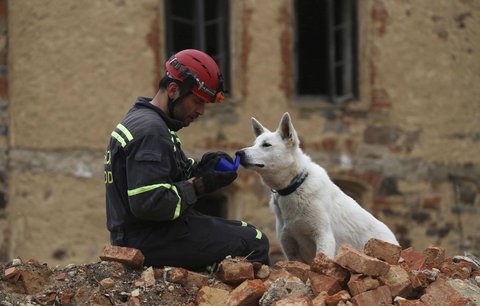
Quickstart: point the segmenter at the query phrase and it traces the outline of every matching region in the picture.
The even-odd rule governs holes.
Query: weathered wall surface
[[[478,195],[480,186],[480,106],[478,102],[480,74],[480,3],[474,0],[450,1],[446,0],[410,1],[369,0],[358,2],[359,68],[359,98],[342,108],[304,106],[293,96],[292,61],[292,0],[245,1],[231,1],[232,97],[220,105],[208,107],[206,114],[193,127],[179,132],[183,146],[192,157],[200,157],[204,151],[221,149],[233,154],[237,149],[250,145],[253,139],[249,118],[254,116],[268,128],[275,129],[282,114],[289,110],[302,141],[303,150],[330,172],[333,179],[394,230],[404,247],[411,245],[421,249],[432,243],[443,246],[451,254],[467,251],[480,253],[480,199]],[[9,82],[8,101],[8,194],[5,217],[0,220],[0,254],[6,258],[18,256],[56,263],[95,261],[99,249],[108,239],[104,217],[102,161],[104,147],[111,131],[138,95],[152,96],[165,56],[163,49],[163,1],[151,0],[88,1],[79,5],[76,1],[43,1],[41,8],[26,0],[8,2],[8,78]],[[242,219],[257,225],[269,234],[273,251],[279,252],[274,232],[274,218],[267,205],[269,191],[263,187],[257,175],[241,169],[235,183],[221,192],[228,198],[228,217]]]

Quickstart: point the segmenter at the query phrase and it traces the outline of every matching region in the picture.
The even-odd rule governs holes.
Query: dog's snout
[[[237,151],[235,154],[239,156],[240,156],[240,160],[244,159],[245,157],[245,152],[242,148],[242,150]]]

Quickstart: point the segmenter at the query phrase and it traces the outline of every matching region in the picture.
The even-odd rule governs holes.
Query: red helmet
[[[191,84],[191,92],[207,103],[219,103],[224,99],[223,92],[223,78],[215,61],[208,55],[201,51],[193,49],[187,49],[174,54],[166,63],[166,73],[168,77],[178,80],[184,83],[184,85]]]

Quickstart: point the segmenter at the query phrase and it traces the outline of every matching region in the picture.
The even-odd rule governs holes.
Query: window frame
[[[207,21],[205,19],[205,9],[207,0],[192,0],[193,6],[192,20],[186,19],[173,14],[172,2],[176,0],[165,0],[165,40],[166,44],[165,49],[166,58],[181,50],[174,46],[175,29],[173,24],[175,20],[182,22],[191,26],[193,31],[192,33],[193,39],[191,47],[208,53],[217,63],[224,77],[225,87],[228,89],[231,83],[230,52],[229,32],[230,26],[230,12],[229,8],[230,4],[228,0],[217,0],[216,12],[217,16]],[[207,27],[217,24],[217,39],[215,45],[217,52],[213,53],[207,49]]]
[[[299,55],[299,31],[298,8],[299,2],[304,0],[293,0],[293,20],[294,28],[293,33],[294,37],[293,56],[294,76],[293,74],[294,102],[299,105],[327,107],[332,106],[340,106],[349,101],[358,99],[358,88],[359,84],[358,71],[358,34],[357,11],[358,5],[356,0],[323,0],[327,8],[327,36],[326,40],[328,43],[328,79],[330,83],[328,92],[321,94],[300,94],[298,83],[300,79]],[[344,65],[345,69],[342,80],[348,88],[348,92],[341,94],[337,94],[338,82],[335,68],[340,65]],[[343,45],[342,58],[336,62],[336,51],[335,32],[345,28],[344,34],[341,37]],[[337,25],[334,24],[335,11],[335,4],[341,1],[348,4],[348,11],[346,8],[342,13],[343,21]],[[351,16],[345,16],[348,12]]]

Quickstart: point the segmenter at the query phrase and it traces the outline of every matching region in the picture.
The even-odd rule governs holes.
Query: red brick
[[[72,290],[68,289],[64,291],[63,291],[62,295],[61,293],[60,303],[62,306],[66,306],[70,305],[71,299],[73,298],[74,294]]]
[[[271,306],[313,306],[312,302],[308,297],[304,296],[302,297],[290,297],[284,298],[273,303]]]
[[[389,271],[386,275],[379,277],[382,284],[386,285],[390,288],[392,296],[396,296],[407,297],[411,295],[413,288],[409,276],[408,272],[400,266],[396,265],[392,265]]]
[[[420,270],[425,268],[425,265],[427,257],[426,255],[420,252],[415,251],[412,247],[411,247],[401,251],[400,255],[405,261],[408,265],[410,269],[415,270]]]
[[[480,288],[467,281],[458,279],[447,279],[440,277],[438,279],[425,289],[425,294],[421,296],[420,300],[430,306],[452,306],[472,304],[476,304],[480,303]]]
[[[367,291],[370,290],[378,288],[380,286],[380,282],[376,279],[369,276],[365,276],[360,274],[354,274],[350,279],[348,283],[348,287],[350,292],[352,296],[354,296]]]
[[[304,263],[296,261],[279,261],[275,263],[275,266],[277,266],[286,270],[303,281],[304,283],[308,278],[310,270],[310,266]]]
[[[313,272],[310,271],[309,276],[312,291],[317,295],[318,294],[324,291],[326,291],[329,295],[333,295],[343,289],[342,288],[339,283],[338,280],[333,277],[325,275],[323,275]]]
[[[245,261],[241,261],[233,259],[225,259],[219,264],[219,268],[217,274],[221,281],[233,285],[237,285],[249,279],[254,279],[254,271],[252,263]]]
[[[438,273],[432,270],[410,270],[409,273],[408,271],[411,284],[413,288],[413,289],[424,288],[425,288],[432,282],[436,279]]]
[[[435,247],[431,246],[426,248],[423,253],[427,256],[425,263],[428,268],[436,267],[437,268],[444,262],[445,258],[445,251],[443,248]]]
[[[278,267],[272,266],[270,269],[270,273],[268,277],[264,282],[267,287],[268,287],[279,278],[282,278],[286,280],[286,281],[291,280],[297,281],[301,281],[300,279],[289,272],[283,269]]]
[[[199,306],[221,305],[225,304],[229,296],[229,292],[225,290],[216,288],[212,288],[207,286],[201,288],[198,292],[196,296],[196,305]]]
[[[397,303],[398,306],[428,306],[428,305],[419,300],[410,300],[398,299],[396,303]]]
[[[364,254],[357,250],[351,246],[347,245],[342,245],[339,249],[335,258],[336,262],[345,268],[353,272],[367,275],[372,276],[378,276],[385,275],[388,271],[390,267],[388,263],[382,261],[370,256]]]
[[[365,254],[376,258],[385,261],[390,264],[397,264],[400,257],[401,247],[397,245],[383,241],[375,238],[371,238],[364,247]]]
[[[189,271],[183,268],[177,267],[165,267],[164,271],[165,279],[169,282],[175,283],[183,285],[187,282],[187,279]]]
[[[20,273],[20,271],[15,267],[10,267],[4,271],[4,277],[7,279],[13,278],[14,277]]]
[[[313,306],[325,306],[325,300],[328,296],[328,293],[326,292],[322,292],[316,296],[312,301]]]
[[[442,263],[439,268],[441,272],[445,274],[448,277],[458,279],[465,279],[469,278],[472,271],[473,267],[472,263],[465,261],[455,262],[450,258],[449,258]]]
[[[140,250],[132,248],[122,247],[109,245],[104,247],[100,256],[99,256],[101,260],[108,261],[113,261],[120,262],[127,265],[135,268],[139,268],[143,267],[144,259],[144,255]]]
[[[186,289],[191,290],[193,289],[196,290],[208,285],[208,277],[209,276],[198,273],[190,271],[188,271],[187,279],[185,285],[184,285]]]
[[[231,292],[228,298],[227,302],[227,306],[244,306],[257,305],[259,300],[266,290],[267,289],[262,281],[258,279],[253,280],[246,280]]]
[[[314,259],[310,267],[311,271],[336,278],[342,286],[346,284],[350,276],[349,271],[345,269],[338,264],[333,260],[329,258],[323,253],[318,253]]]
[[[350,300],[351,297],[349,293],[345,290],[342,290],[331,296],[327,296],[325,299],[325,305],[328,306],[335,306],[340,303],[339,302],[343,301],[347,301]]]
[[[392,296],[390,290],[387,286],[380,286],[382,287],[362,293],[353,297],[352,301],[355,306],[380,306],[386,304],[392,304]]]

